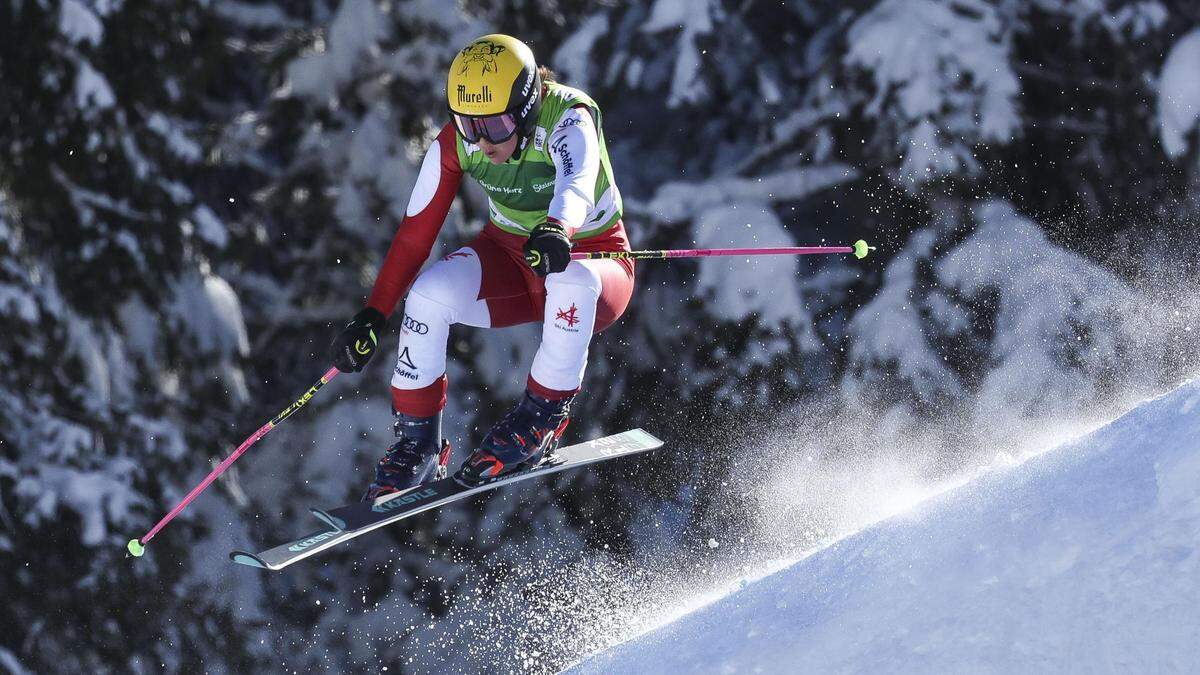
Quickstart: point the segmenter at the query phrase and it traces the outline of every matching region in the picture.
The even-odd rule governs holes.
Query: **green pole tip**
[[[130,540],[127,545],[127,549],[134,557],[141,557],[145,550],[143,545],[136,538]]]
[[[854,243],[853,247],[854,251],[853,252],[856,258],[862,259],[868,256],[869,251],[875,250],[875,246],[869,246],[866,241],[860,239]]]

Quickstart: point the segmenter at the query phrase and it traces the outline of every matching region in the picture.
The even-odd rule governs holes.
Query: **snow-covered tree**
[[[226,43],[227,28],[208,5],[174,2],[0,2],[0,73],[7,103],[0,117],[0,141],[7,151],[0,169],[0,307],[5,327],[0,336],[5,368],[0,380],[0,572],[6,580],[6,600],[0,623],[11,662],[36,671],[194,669],[214,658],[228,658],[231,668],[250,666],[231,608],[199,589],[191,569],[180,563],[208,525],[185,519],[136,566],[124,561],[123,542],[142,533],[205,470],[204,459],[226,445],[234,406],[245,402],[247,391],[239,365],[249,345],[237,298],[211,262],[225,256],[230,237],[221,215],[246,195],[210,192],[222,163],[209,155],[214,110],[232,103],[223,73],[238,71],[238,53]]]

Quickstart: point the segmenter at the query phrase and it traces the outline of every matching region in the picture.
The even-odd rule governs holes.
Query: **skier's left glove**
[[[533,229],[523,248],[525,260],[538,276],[544,277],[551,273],[563,272],[570,262],[571,243],[563,226],[557,222],[547,221]]]
[[[359,372],[364,368],[378,347],[378,338],[382,333],[386,323],[386,317],[374,307],[366,307],[355,315],[350,322],[335,339],[331,347],[331,356],[334,364],[341,372]]]

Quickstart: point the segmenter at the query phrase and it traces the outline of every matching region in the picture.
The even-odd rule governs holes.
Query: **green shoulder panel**
[[[570,108],[581,104],[587,106],[594,118],[598,129],[602,129],[600,108],[593,99],[581,90],[561,84],[552,82],[548,84],[548,89],[538,121],[538,126],[547,130],[551,131],[563,114]]]

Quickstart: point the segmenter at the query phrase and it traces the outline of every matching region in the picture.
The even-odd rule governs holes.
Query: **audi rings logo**
[[[414,319],[406,314],[404,317],[403,324],[404,329],[416,334],[423,335],[427,334],[430,331],[428,325]]]

